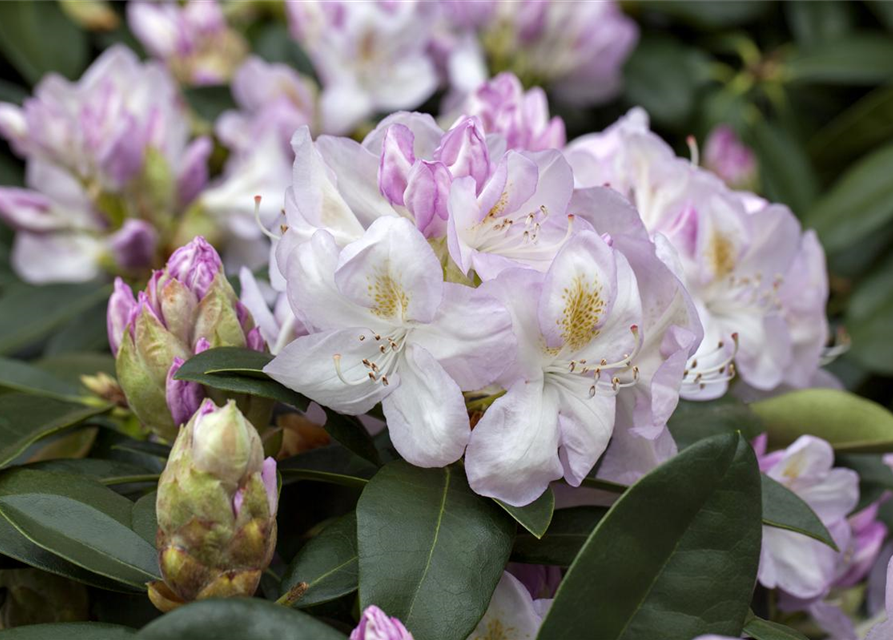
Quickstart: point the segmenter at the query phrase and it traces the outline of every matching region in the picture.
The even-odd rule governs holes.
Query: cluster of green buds
[[[265,350],[264,341],[249,312],[239,300],[225,276],[221,260],[215,249],[200,236],[173,252],[164,270],[154,271],[146,288],[135,297],[132,289],[119,278],[109,301],[107,320],[110,346],[116,357],[117,378],[129,406],[144,425],[162,438],[173,442],[179,426],[187,421],[198,408],[206,392],[200,384],[175,380],[173,376],[186,359],[206,349],[223,346],[246,347],[260,351]]]
[[[278,499],[276,464],[273,458],[264,459],[261,438],[231,400],[221,408],[207,398],[178,436],[159,482],[156,507],[158,522],[157,543],[160,567],[165,581],[149,584],[149,597],[161,611],[168,611],[184,603],[203,598],[253,595],[263,572],[271,560],[276,541],[276,515]]]

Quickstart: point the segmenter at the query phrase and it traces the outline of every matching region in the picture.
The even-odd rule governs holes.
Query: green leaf
[[[288,28],[285,24],[275,22],[265,25],[256,39],[252,48],[255,53],[269,62],[282,63],[287,64],[308,77],[315,77],[315,70],[313,65],[306,53],[291,35]]]
[[[104,486],[80,476],[27,469],[10,469],[0,476],[0,513],[18,530],[35,544],[87,570],[139,588],[151,580],[160,578],[155,548],[131,530],[133,503]]]
[[[110,409],[109,405],[87,406],[40,396],[15,393],[0,395],[0,454],[0,466],[7,465],[25,451],[28,446],[45,437],[77,424]]]
[[[36,84],[46,73],[57,72],[71,79],[78,78],[88,62],[89,46],[85,32],[80,29],[63,14],[56,3],[2,2],[0,6],[0,49],[20,74],[32,84]]]
[[[879,404],[846,391],[831,389],[806,389],[788,393],[754,403],[750,406],[763,420],[766,426],[770,445],[774,448],[784,448],[802,435],[810,434],[828,441],[837,452],[858,453],[872,453],[893,451],[893,414]]]
[[[92,307],[100,301],[108,298],[111,292],[111,285],[96,283],[72,284],[61,284],[38,286],[16,283],[5,290],[0,302],[0,354],[7,354],[26,347],[44,337],[53,330]],[[0,3],[0,7],[5,5],[18,3]]]
[[[547,489],[536,501],[523,507],[515,507],[498,500],[494,501],[504,509],[525,529],[538,539],[546,533],[552,520],[555,504],[555,499],[551,487]]]
[[[795,630],[775,622],[767,621],[757,617],[752,617],[745,623],[744,631],[747,635],[755,640],[809,640],[806,636]]]
[[[181,607],[157,619],[139,631],[136,637],[142,640],[218,640],[225,638],[244,640],[347,640],[345,635],[304,613],[257,598],[232,598],[198,601]]]
[[[624,69],[625,79],[625,95],[627,103],[644,107],[656,124],[673,127],[682,127],[690,117],[695,106],[696,91],[704,78],[704,60],[699,52],[670,37],[656,37],[641,41],[628,60]]]
[[[303,547],[288,567],[281,584],[281,595],[285,594],[302,582],[307,583],[307,591],[294,605],[301,608],[332,600],[357,590],[358,583],[357,519],[354,511],[333,521]]]
[[[356,417],[343,415],[324,407],[327,418],[324,427],[328,434],[346,448],[358,456],[377,466],[381,465],[380,455],[371,436],[368,431]]]
[[[56,398],[62,400],[76,400],[84,394],[80,386],[58,378],[47,371],[40,369],[22,361],[0,357],[0,386],[8,389]]]
[[[656,12],[665,14],[687,24],[706,30],[725,28],[744,24],[754,21],[764,14],[769,5],[764,2],[755,2],[751,0],[725,0],[721,2],[705,2],[698,0],[645,0],[638,3],[644,8]]]
[[[311,480],[362,489],[377,471],[377,467],[339,444],[333,444],[328,446],[307,451],[279,462],[277,467],[284,481],[303,480]]]
[[[19,105],[28,97],[29,93],[26,89],[14,83],[4,79],[0,79],[0,101],[12,103]]]
[[[520,531],[516,537],[511,557],[512,561],[534,564],[555,565],[565,567],[569,567],[595,527],[608,511],[606,507],[580,506],[555,510],[549,530],[539,539],[529,532]]]
[[[49,356],[72,352],[102,351],[108,349],[108,337],[106,320],[107,314],[107,301],[103,300],[99,303],[64,325],[50,337],[44,350],[44,355]]]
[[[893,87],[880,87],[858,100],[837,116],[832,121],[817,132],[809,142],[808,149],[818,166],[836,170],[844,167],[855,158],[871,149],[877,144],[890,140],[893,135]]]
[[[157,492],[153,491],[138,499],[132,508],[132,515],[131,524],[132,530],[154,547],[156,544],[156,536],[158,528],[156,510],[156,504]]]
[[[271,354],[233,347],[222,347],[203,352],[186,361],[175,375],[175,379],[198,382],[209,387],[226,391],[259,396],[276,400],[303,410],[307,408],[309,401],[301,395],[273,380],[263,372],[263,367],[273,359]]]
[[[14,559],[36,568],[92,586],[108,590],[130,592],[143,591],[88,571],[46,550],[35,544],[9,523],[6,518],[0,515],[0,554]]]
[[[851,3],[840,0],[827,0],[822,2],[800,1],[791,1],[784,3],[783,7],[787,21],[798,43],[804,46],[816,46],[842,37],[852,30],[855,17],[853,13]]]
[[[765,194],[768,198],[788,204],[798,216],[804,215],[812,205],[818,193],[818,182],[805,147],[793,134],[789,129],[773,122],[760,119],[753,124],[751,131],[751,142],[757,155],[760,167],[760,177]]]
[[[878,454],[848,454],[836,456],[835,461],[837,465],[852,469],[858,473],[860,482],[859,502],[855,510],[860,511],[877,500],[887,491],[893,491],[893,469],[883,462],[882,456]]]
[[[37,368],[49,372],[57,378],[62,379],[73,385],[81,385],[81,376],[86,375],[93,375],[102,372],[115,377],[115,360],[110,353],[82,352],[68,352],[61,354],[46,356],[30,364]]]
[[[738,636],[744,624],[759,563],[761,535],[759,469],[751,446],[736,433],[698,442],[642,478],[619,499],[595,529],[564,578],[539,632],[538,640],[597,637],[601,640],[687,640],[705,633]]]
[[[224,111],[235,109],[235,103],[228,85],[215,86],[188,87],[184,90],[184,94],[189,104],[199,116],[211,122],[215,121]]]
[[[825,526],[808,505],[797,495],[767,475],[762,474],[762,519],[764,525],[796,532],[824,543],[833,549],[838,550],[836,544]]]
[[[890,31],[893,31],[893,1],[889,0],[869,0],[864,3],[879,19],[882,24]]]
[[[867,235],[878,230],[893,219],[893,182],[889,178],[893,171],[893,144],[888,144],[865,157],[847,170],[826,195],[822,197],[810,211],[805,220],[806,224],[815,228],[828,252],[832,253],[844,250]]]
[[[868,275],[858,286],[850,299],[847,309],[846,323],[852,342],[850,353],[859,362],[873,371],[893,375],[893,341],[890,340],[889,329],[893,320],[893,290],[890,285],[893,280],[893,254],[891,254]],[[856,248],[864,248],[864,242]]]
[[[853,33],[844,38],[825,43],[820,47],[794,51],[782,61],[782,77],[784,81],[852,85],[873,85],[881,83],[893,75],[893,38],[873,32],[862,31]]]
[[[136,630],[124,626],[95,622],[70,622],[68,623],[57,623],[29,625],[8,629],[3,632],[3,640],[131,640],[136,637]]]
[[[420,469],[399,460],[384,466],[363,491],[357,506],[361,609],[373,603],[401,620],[415,637],[430,640],[465,640],[484,614],[510,553],[515,524],[495,503],[471,492],[462,468]]]
[[[684,449],[704,439],[724,433],[732,433],[740,431],[746,439],[751,440],[763,432],[763,426],[759,417],[742,402],[729,394],[719,399],[708,401],[689,401],[681,400],[668,422],[668,427],[679,448]]]
[[[106,485],[123,484],[130,478],[137,476],[143,476],[152,472],[144,468],[131,463],[114,460],[87,458],[83,459],[56,459],[27,464],[24,468],[85,476]]]

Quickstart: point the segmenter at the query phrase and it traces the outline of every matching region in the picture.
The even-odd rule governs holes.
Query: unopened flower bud
[[[754,189],[757,181],[757,164],[753,151],[742,142],[731,127],[724,125],[720,125],[713,129],[707,139],[705,147],[704,160],[705,167],[716,174],[731,187],[737,189]]]
[[[440,146],[434,151],[434,159],[440,161],[447,167],[454,178],[469,176],[473,177],[476,183],[478,193],[482,189],[485,182],[490,175],[489,154],[482,125],[478,117],[463,117],[443,136]]]
[[[263,572],[270,562],[276,543],[277,478],[275,461],[271,458],[264,460],[262,443],[255,429],[239,411],[234,400],[219,408],[210,400],[205,400],[178,436],[159,482],[157,502],[159,562],[165,582],[150,584],[150,597],[160,609],[167,610],[185,602],[212,597],[252,596]]]
[[[146,270],[152,266],[155,259],[158,234],[155,228],[148,222],[142,220],[130,219],[125,222],[122,227],[109,238],[109,245],[117,267],[125,271],[135,271]]]
[[[110,344],[115,355],[118,379],[131,408],[143,424],[163,438],[173,441],[179,426],[194,413],[205,394],[202,385],[174,380],[173,376],[182,364],[192,356],[209,348],[223,346],[247,347],[262,351],[264,344],[247,309],[240,303],[225,276],[219,255],[203,238],[198,237],[173,253],[164,271],[154,271],[145,290],[134,297],[129,287],[118,279],[109,304],[108,327]]]
[[[413,640],[413,636],[397,618],[389,617],[378,606],[372,605],[364,610],[358,626],[352,631],[349,640]]]

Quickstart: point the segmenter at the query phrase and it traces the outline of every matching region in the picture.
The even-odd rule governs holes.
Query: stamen
[[[259,195],[254,196],[255,208],[254,215],[256,224],[263,234],[272,240],[281,240],[281,236],[275,235],[264,226],[260,218],[260,205],[263,198]],[[286,228],[281,230],[284,234],[287,229],[286,224],[281,226]]]
[[[690,152],[691,158],[691,164],[696,167],[699,166],[699,151],[696,139],[693,135],[686,136],[686,142],[688,146]]]
[[[356,381],[348,381],[344,376],[342,372],[341,365],[341,355],[336,353],[333,357],[336,373],[340,380],[345,384],[352,386],[357,386],[365,384],[366,380],[364,379]],[[370,371],[369,375],[374,381],[374,376]]]

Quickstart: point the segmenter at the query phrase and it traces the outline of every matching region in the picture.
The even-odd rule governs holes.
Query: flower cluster
[[[803,234],[790,210],[732,190],[710,173],[677,156],[648,129],[644,114],[635,111],[607,131],[571,142],[565,149],[561,120],[550,119],[541,94],[524,94],[515,78],[503,75],[479,89],[463,103],[468,107],[445,131],[428,115],[400,112],[386,118],[361,142],[323,135],[314,140],[308,128],[299,129],[292,141],[296,162],[272,269],[279,274],[302,335],[286,346],[266,369],[278,381],[337,411],[361,415],[381,401],[394,444],[403,457],[419,466],[443,466],[465,455],[466,471],[474,490],[519,506],[531,502],[559,477],[578,486],[610,446],[599,473],[614,480],[633,480],[676,450],[664,426],[679,397],[701,398],[722,396],[737,367],[747,385],[765,392],[783,385],[806,386],[817,369],[825,338],[823,253],[811,233]],[[490,395],[472,433],[464,400]],[[280,329],[272,323],[268,340]]]

